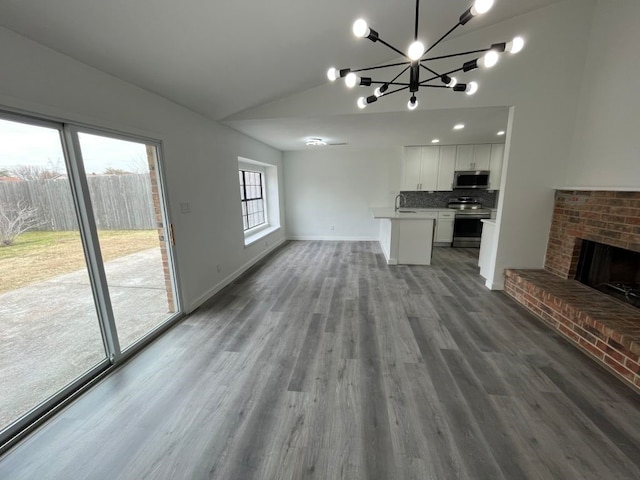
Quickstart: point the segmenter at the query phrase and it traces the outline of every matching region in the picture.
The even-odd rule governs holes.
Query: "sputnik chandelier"
[[[478,90],[477,82],[460,83],[453,75],[460,72],[464,73],[480,68],[485,69],[493,67],[498,62],[500,55],[506,52],[514,54],[520,51],[524,45],[524,40],[519,36],[508,42],[496,43],[487,48],[437,56],[427,56],[432,50],[459,27],[465,25],[474,17],[485,13],[493,6],[494,0],[478,0],[460,16],[457,24],[427,48],[418,38],[419,14],[419,0],[416,1],[414,40],[405,53],[381,39],[379,33],[368,26],[366,21],[362,19],[356,20],[353,25],[353,34],[359,38],[367,38],[373,42],[379,42],[408,60],[406,61],[359,69],[342,69],[330,68],[327,73],[329,80],[333,81],[343,77],[347,87],[378,85],[372,95],[359,97],[356,105],[362,109],[381,98],[408,89],[411,94],[407,106],[411,111],[418,106],[417,93],[421,87],[430,88],[448,88],[456,92],[464,92],[470,96]],[[479,57],[465,62],[462,67],[439,74],[432,65],[434,61],[475,54],[484,54]],[[400,72],[389,81],[377,81],[369,77],[359,75],[360,72],[366,72],[374,70],[401,67]],[[398,81],[408,71],[408,82]],[[427,72],[427,78],[421,80],[420,73]]]

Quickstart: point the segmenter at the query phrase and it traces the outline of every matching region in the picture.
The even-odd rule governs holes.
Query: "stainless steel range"
[[[483,208],[483,205],[474,197],[460,197],[448,203],[448,208],[455,209],[456,211],[454,223],[454,229],[452,247],[469,247],[478,248],[480,245],[482,230],[482,219],[487,219],[491,218],[491,213],[490,209]]]

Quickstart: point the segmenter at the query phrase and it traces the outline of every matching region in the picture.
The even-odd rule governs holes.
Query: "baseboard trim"
[[[327,236],[290,236],[286,239],[294,241],[350,241],[354,242],[359,241],[378,241],[378,237],[349,237]]]
[[[284,238],[279,241],[265,250],[233,272],[207,291],[194,300],[187,310],[187,314],[191,313],[240,276],[265,257],[288,241],[288,239]]]

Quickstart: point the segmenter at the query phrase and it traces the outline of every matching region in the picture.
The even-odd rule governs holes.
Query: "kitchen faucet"
[[[400,193],[395,197],[394,204],[394,209],[396,212],[402,207],[406,206],[406,199],[404,194]],[[398,199],[400,199],[400,202],[398,202]]]

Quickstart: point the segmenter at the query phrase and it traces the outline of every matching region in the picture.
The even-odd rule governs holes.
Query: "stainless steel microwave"
[[[485,170],[478,170],[476,171],[455,171],[454,174],[453,189],[489,189],[489,176],[490,172]]]

